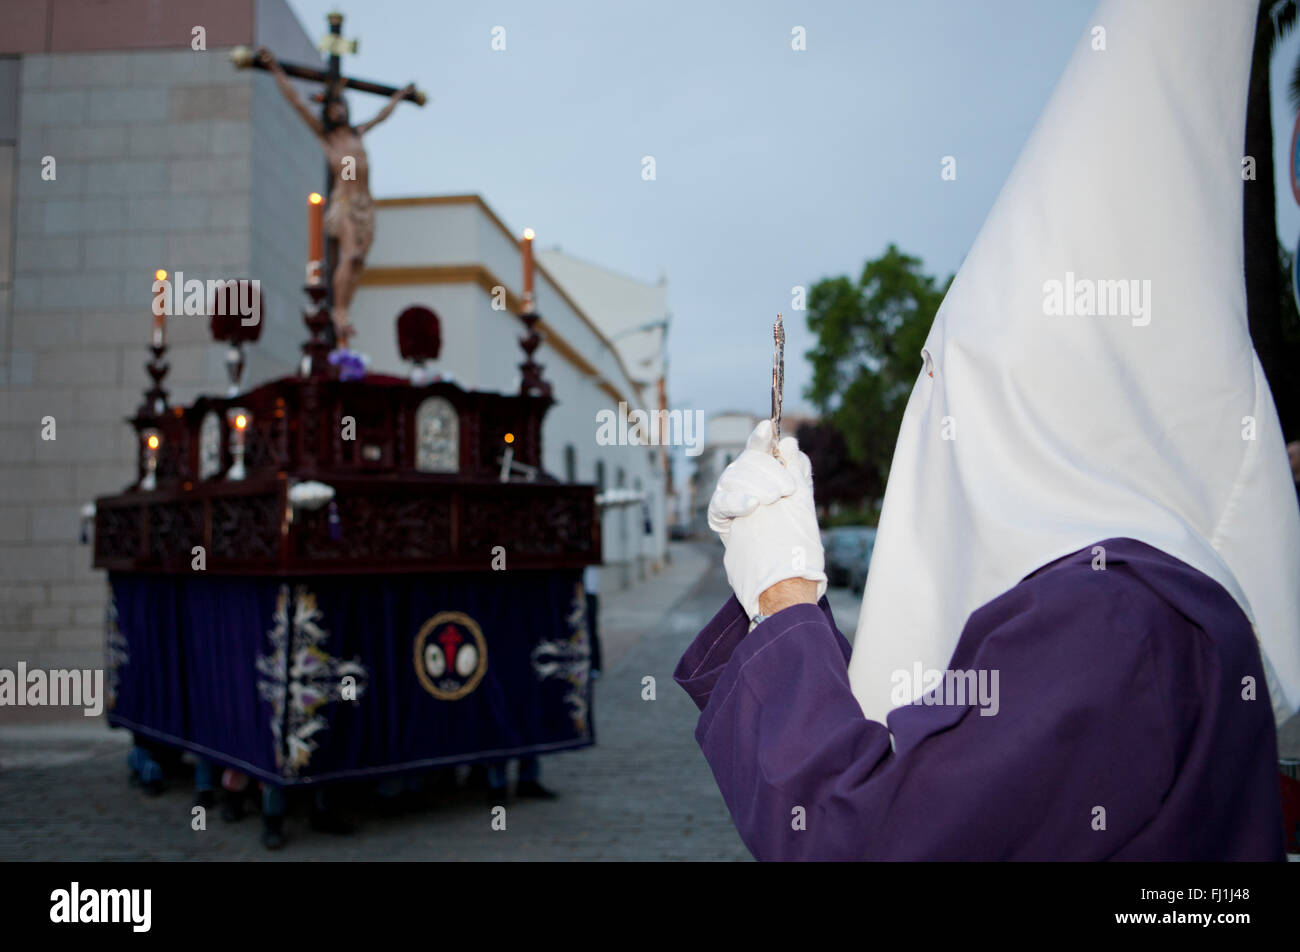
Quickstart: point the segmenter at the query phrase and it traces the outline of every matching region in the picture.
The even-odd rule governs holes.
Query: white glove
[[[818,582],[818,599],[827,589],[823,552],[815,512],[810,460],[799,450],[795,437],[787,437],[779,442],[780,461],[769,453],[772,431],[770,420],[764,420],[753,430],[741,455],[726,468],[719,480],[708,509],[708,526],[718,533],[725,546],[724,565],[728,580],[748,617],[759,615],[758,595],[776,583],[789,578],[803,578]]]

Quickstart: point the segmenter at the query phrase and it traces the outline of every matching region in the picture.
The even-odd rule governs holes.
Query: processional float
[[[242,286],[212,302],[211,331],[230,350],[231,389],[175,407],[167,400],[165,319],[155,317],[145,397],[129,423],[137,435],[136,476],[124,491],[95,500],[94,566],[107,571],[110,590],[106,638],[109,723],[269,782],[284,786],[393,775],[421,769],[577,748],[594,743],[583,567],[601,560],[600,520],[594,485],[559,482],[542,465],[542,421],[554,398],[533,355],[539,345],[529,237],[524,240],[525,290],[509,304],[525,326],[519,393],[473,391],[431,375],[424,362],[438,358],[441,326],[431,309],[412,306],[396,319],[400,352],[416,366],[411,379],[366,372],[334,343],[322,263],[310,262],[300,371],[240,392],[244,350],[261,328],[228,306]],[[313,254],[321,255],[318,208],[310,213]]]

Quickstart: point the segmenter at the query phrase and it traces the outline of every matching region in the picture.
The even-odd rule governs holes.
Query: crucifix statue
[[[410,84],[400,89],[341,76],[340,59],[343,52],[356,53],[356,42],[346,40],[341,36],[342,13],[329,13],[329,31],[321,47],[328,55],[327,70],[279,62],[268,49],[237,48],[231,58],[237,66],[269,70],[286,100],[321,141],[327,160],[327,198],[324,222],[328,238],[324,271],[329,288],[337,346],[346,348],[353,331],[347,316],[373,239],[375,214],[369,186],[368,158],[362,139],[365,133],[390,116],[400,101],[409,100],[423,107],[427,97]],[[342,92],[344,88],[388,96],[388,101],[371,120],[353,127]],[[289,76],[323,83],[323,91],[312,98],[321,103],[320,115],[314,114],[289,81]]]

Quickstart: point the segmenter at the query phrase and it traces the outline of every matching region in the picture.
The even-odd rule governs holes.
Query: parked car
[[[859,594],[864,590],[874,547],[876,528],[867,528],[865,539],[865,555],[850,572],[848,582],[848,589]]]
[[[875,539],[876,529],[865,526],[847,526],[828,529],[822,533],[823,546],[825,553],[825,568],[830,586],[845,585],[854,590],[860,589],[865,583]]]

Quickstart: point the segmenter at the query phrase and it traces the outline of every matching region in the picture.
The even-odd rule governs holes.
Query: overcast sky
[[[767,411],[771,323],[777,310],[787,314],[787,409],[797,412],[810,373],[802,355],[813,343],[802,314],[791,314],[791,288],[844,272],[856,277],[864,261],[893,241],[942,279],[958,267],[1090,18],[1094,0],[927,0],[923,2],[659,2],[433,3],[426,0],[372,0],[345,4],[345,35],[360,39],[360,53],[344,60],[348,74],[400,85],[413,80],[434,99],[424,110],[405,107],[369,136],[373,187],[378,197],[477,192],[517,231],[534,227],[539,242],[649,281],[666,272],[674,323],[669,337],[671,407]],[[1284,89],[1300,40],[1293,37],[1276,57],[1274,70],[1281,234],[1297,235],[1300,217],[1285,177],[1291,122]],[[338,0],[289,0],[314,40]],[[351,94],[353,120],[366,119],[378,106],[376,98]],[[944,155],[957,158],[957,181],[940,180]],[[790,48],[795,25],[806,28],[807,51]],[[642,180],[642,157],[655,157],[657,180]],[[504,26],[507,50],[492,50],[493,27]]]

